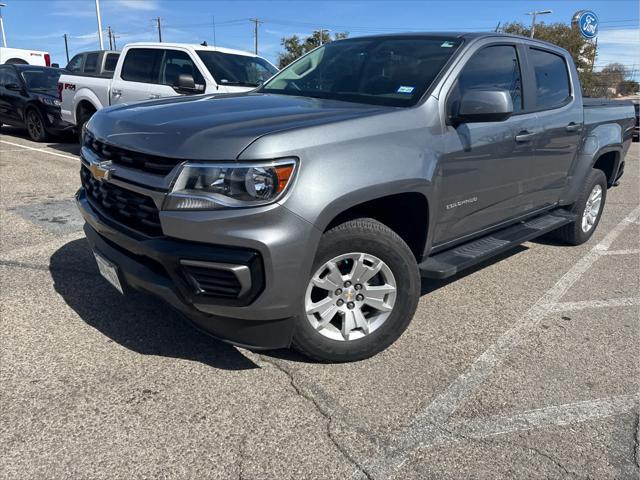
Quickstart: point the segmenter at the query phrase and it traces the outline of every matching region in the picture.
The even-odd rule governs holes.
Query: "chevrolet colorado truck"
[[[241,94],[191,96],[102,109],[88,121],[83,136],[81,182],[76,201],[86,221],[85,232],[103,276],[122,293],[131,288],[161,297],[204,330],[231,343],[254,348],[294,347],[314,359],[330,362],[364,359],[390,346],[409,325],[421,294],[421,280],[448,278],[535,237],[550,234],[573,246],[587,241],[596,229],[610,188],[619,183],[634,127],[633,105],[603,100],[583,100],[576,69],[569,54],[556,46],[536,40],[493,33],[429,33],[352,38],[324,45],[288,66],[255,91]]]
[[[200,45],[163,43],[132,43],[125,46],[122,53],[111,51],[104,52],[96,51],[79,54],[71,59],[59,81],[60,100],[63,120],[77,126],[79,135],[85,122],[97,111],[106,106],[181,95],[190,95],[202,93],[221,93],[251,91],[278,71],[275,66],[259,56],[243,51]]]

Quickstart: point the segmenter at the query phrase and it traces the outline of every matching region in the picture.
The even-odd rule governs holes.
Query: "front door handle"
[[[570,122],[565,128],[567,132],[577,132],[581,131],[582,127],[582,124],[578,124],[573,122]]]
[[[150,94],[148,98],[151,99],[159,99],[160,97],[160,95],[158,94]]]
[[[519,143],[523,143],[531,141],[535,136],[537,134],[525,130],[518,133],[515,137],[515,141]]]
[[[120,90],[115,89],[111,91],[111,95],[114,96],[120,96],[122,94],[121,90]]]

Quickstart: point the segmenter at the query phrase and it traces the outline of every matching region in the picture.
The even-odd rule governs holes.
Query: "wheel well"
[[[417,261],[421,261],[426,241],[429,217],[428,202],[423,194],[412,192],[386,196],[356,205],[340,213],[330,222],[325,231],[330,229],[337,225],[356,218],[368,217],[379,221],[389,227],[405,241],[413,253]]]
[[[16,58],[11,58],[4,63],[7,64],[28,64],[28,62],[22,59]]]
[[[96,111],[96,109],[89,101],[83,100],[78,104],[76,111],[76,123],[79,123],[81,119],[87,119],[93,115]]]
[[[614,176],[619,154],[615,151],[611,151],[603,154],[598,158],[594,164],[593,168],[602,170],[605,175],[607,179],[607,184],[609,187],[612,186],[615,180]]]

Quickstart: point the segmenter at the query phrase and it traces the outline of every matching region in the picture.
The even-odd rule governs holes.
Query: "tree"
[[[638,82],[632,79],[629,70],[623,65],[619,63],[610,63],[604,67],[598,72],[594,72],[594,90],[595,95],[600,96],[623,95],[623,96],[630,95],[638,91]]]
[[[280,53],[278,58],[279,68],[283,68],[308,52],[318,47],[323,44],[330,43],[332,39],[329,33],[325,30],[313,32],[311,35],[303,39],[296,35],[289,37],[282,38],[281,44],[286,52]],[[334,36],[333,40],[340,40],[348,37],[348,32],[337,32]]]
[[[559,23],[549,24],[541,23],[536,25],[535,34],[535,38],[541,40],[557,45],[567,50],[571,55],[578,71],[581,84],[584,92],[591,92],[595,85],[595,80],[592,67],[597,53],[595,44],[582,36],[578,29],[567,24]],[[530,35],[530,28],[525,26],[521,23],[508,23],[502,29],[503,32],[529,37]]]

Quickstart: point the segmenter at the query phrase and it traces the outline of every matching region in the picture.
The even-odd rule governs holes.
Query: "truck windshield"
[[[48,68],[33,69],[29,68],[21,71],[21,74],[29,91],[46,92],[52,92],[57,95],[57,85],[60,74],[60,70]]]
[[[257,86],[268,79],[276,73],[277,69],[267,61],[259,57],[224,53],[222,52],[201,50],[196,52],[219,85],[242,86]]]
[[[461,39],[407,36],[374,38],[352,39],[334,42],[319,48],[284,69],[264,85],[261,91],[267,93],[314,97],[392,106],[412,106],[419,100],[461,43]]]

